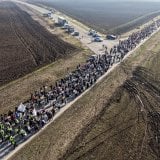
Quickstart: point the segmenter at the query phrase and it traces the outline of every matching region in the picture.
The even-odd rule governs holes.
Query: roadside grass
[[[132,76],[132,71],[138,66],[143,66],[154,73],[158,72],[160,56],[159,55],[160,49],[158,45],[160,42],[160,32],[158,32],[139,49],[129,57],[105,78],[74,104],[55,121],[52,123],[43,131],[29,143],[13,156],[10,160],[41,160],[45,159],[52,160],[73,160],[77,159],[82,160],[103,160],[109,159],[122,160],[130,160],[135,159],[148,160],[155,159],[154,155],[151,151],[147,144],[147,137],[145,137],[146,122],[144,121],[143,114],[139,114],[139,106],[135,102],[121,87],[126,79],[130,79]],[[147,51],[156,51],[155,55]],[[155,75],[156,80],[160,75]]]

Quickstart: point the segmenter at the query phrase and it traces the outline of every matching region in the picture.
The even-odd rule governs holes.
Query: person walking
[[[9,140],[11,144],[12,146],[13,144],[14,150],[17,145],[14,137],[14,136],[11,135],[9,138]]]
[[[1,129],[0,132],[0,138],[2,139],[2,143],[4,141],[5,137],[5,133],[3,129]]]

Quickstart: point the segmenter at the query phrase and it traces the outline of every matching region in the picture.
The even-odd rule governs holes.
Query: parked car
[[[95,40],[93,41],[98,42],[103,42],[103,39],[99,37],[97,37],[93,39]]]
[[[75,31],[76,32],[72,33],[72,36],[79,36],[79,32]]]
[[[117,36],[115,35],[108,35],[105,37],[109,40],[116,40],[117,38]]]
[[[102,37],[96,33],[91,36],[95,37]]]
[[[68,29],[68,33],[73,33],[74,32],[74,28],[73,27],[69,27]]]
[[[69,29],[67,28],[72,27],[67,23],[66,22],[62,28],[63,29]]]
[[[97,33],[96,32],[96,31],[91,29],[90,28],[88,35],[92,35],[91,36]]]
[[[66,19],[62,17],[58,17],[58,24],[59,26],[63,26],[67,23],[68,23]]]

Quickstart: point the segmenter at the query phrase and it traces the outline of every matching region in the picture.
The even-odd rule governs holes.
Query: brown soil
[[[50,63],[76,50],[74,46],[62,40],[57,36],[50,33],[37,22],[32,19],[30,15],[22,10],[12,2],[1,2],[0,5],[0,61],[0,85],[8,82],[18,78],[40,67]]]

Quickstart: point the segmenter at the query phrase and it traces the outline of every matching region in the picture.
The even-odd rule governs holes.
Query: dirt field
[[[155,17],[160,14],[159,9],[159,3],[151,2],[146,2],[145,4],[142,2],[124,2],[116,0],[112,2],[112,1],[97,0],[91,1],[93,0],[85,0],[85,4],[82,0],[77,0],[77,4],[76,2],[75,4],[73,0],[69,1],[65,0],[58,1],[42,0],[28,0],[27,2],[35,4],[41,6],[45,5],[46,6],[55,8],[72,18],[77,20],[98,31],[105,34],[110,33],[120,34],[125,33],[151,20]]]
[[[160,49],[159,45],[160,41],[160,32],[159,32],[137,50],[135,54],[132,55],[115,70],[104,80],[78,101],[58,119],[53,123],[37,137],[18,152],[9,160],[41,160],[45,159],[52,160],[78,160],[107,160],[157,160],[160,153],[156,138],[157,131],[154,124],[159,123],[157,118],[155,122],[149,115],[149,113],[160,111],[159,105],[160,99],[159,95],[160,91],[160,76],[159,65],[160,55],[159,57]]]
[[[35,21],[30,17],[30,15],[23,11],[17,6],[11,2],[0,2],[0,61],[0,85],[8,82],[23,76],[28,73],[40,67],[50,63],[60,58],[61,58],[70,53],[73,53],[76,49],[74,46],[62,40],[56,36],[51,34]]]

